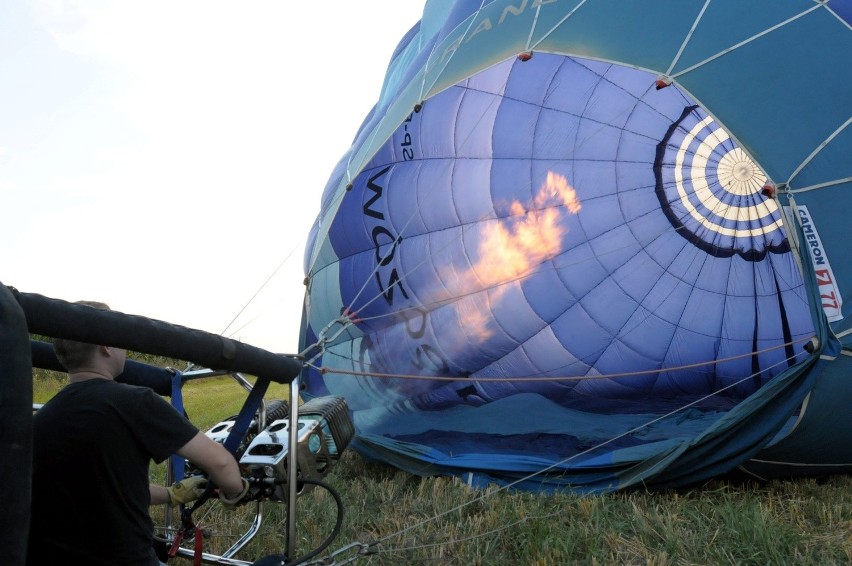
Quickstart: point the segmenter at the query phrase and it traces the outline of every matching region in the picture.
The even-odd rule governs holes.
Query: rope
[[[543,474],[553,469],[563,465],[577,458],[590,453],[619,439],[634,433],[698,404],[729,389],[736,387],[742,383],[752,379],[755,375],[749,375],[734,383],[728,385],[649,421],[624,432],[614,437],[537,471],[497,488],[494,492],[485,493],[477,498],[407,527],[391,534],[375,540],[368,544],[372,547],[416,528],[460,510],[470,505],[481,502],[487,498],[509,489],[520,483]],[[789,360],[783,360],[774,365],[779,365]]]
[[[288,253],[279,265],[242,308],[220,334],[220,335],[224,335],[231,326],[236,320],[245,310],[257,296],[266,286],[269,282],[277,273],[290,257],[291,257],[295,250],[295,248]],[[245,325],[239,329],[245,328]]]
[[[466,376],[436,376],[363,372],[331,368],[306,364],[324,374],[330,373],[366,377],[440,381],[509,382],[577,381],[607,379],[641,376],[688,369],[727,362],[768,352],[811,340],[812,336],[781,344],[760,350],[713,360],[665,368],[588,376],[534,376],[497,378]]]
[[[672,79],[679,77],[692,71],[739,48],[768,34],[787,25],[788,24],[822,7],[822,4],[818,4],[796,15],[791,17],[786,20],[734,45],[683,70],[675,74],[671,75]]]
[[[689,43],[699,23],[706,11],[711,1],[712,0],[707,0],[697,16],[691,28],[684,39],[677,53],[671,63],[665,74],[666,76],[670,75],[682,55],[683,52]]]
[[[814,149],[810,155],[806,157],[804,161],[792,172],[785,184],[789,187],[792,181],[816,156],[823,149],[852,124],[852,116],[847,121],[830,134],[821,144]],[[816,185],[809,188],[790,192],[800,192],[804,190],[811,190],[822,186],[826,186],[849,180],[849,178],[845,179],[840,179],[821,184],[820,186]]]

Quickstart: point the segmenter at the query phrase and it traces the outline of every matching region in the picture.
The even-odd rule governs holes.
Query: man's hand
[[[170,505],[185,504],[195,500],[202,496],[206,489],[208,484],[207,478],[203,476],[193,476],[184,479],[166,488],[169,498]]]
[[[233,510],[241,500],[245,497],[249,490],[250,484],[245,478],[242,478],[243,487],[241,492],[237,495],[229,498],[220,487],[219,496],[224,508],[228,510]]]

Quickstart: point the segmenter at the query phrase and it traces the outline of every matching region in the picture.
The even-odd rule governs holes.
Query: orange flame
[[[533,207],[529,211],[518,200],[511,203],[512,218],[508,221],[495,221],[485,226],[482,231],[482,241],[479,247],[479,259],[458,282],[462,290],[488,289],[491,303],[501,300],[510,287],[505,284],[521,279],[543,262],[556,256],[562,251],[561,239],[567,229],[559,223],[564,207],[570,214],[577,214],[582,207],[574,189],[565,177],[556,173],[548,172],[546,179],[533,200]],[[482,310],[471,308],[462,313],[466,328],[481,340],[485,340],[493,333],[488,327],[485,314]]]

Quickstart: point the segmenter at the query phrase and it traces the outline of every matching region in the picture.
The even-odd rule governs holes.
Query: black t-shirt
[[[149,388],[127,385],[104,379],[91,379],[67,385],[34,415],[33,452],[32,513],[27,564],[78,563],[117,566],[149,566],[160,564],[152,549],[153,526],[149,513],[150,498],[148,469],[150,461],[161,462],[193,438],[199,430]]]

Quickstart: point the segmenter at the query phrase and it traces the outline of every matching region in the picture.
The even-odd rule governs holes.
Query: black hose
[[[283,566],[295,566],[319,554],[328,547],[339,534],[342,526],[344,511],[343,503],[340,496],[330,485],[318,480],[301,479],[299,483],[315,485],[323,488],[331,494],[337,505],[337,519],[334,527],[329,535],[319,547],[304,555],[289,561]]]

